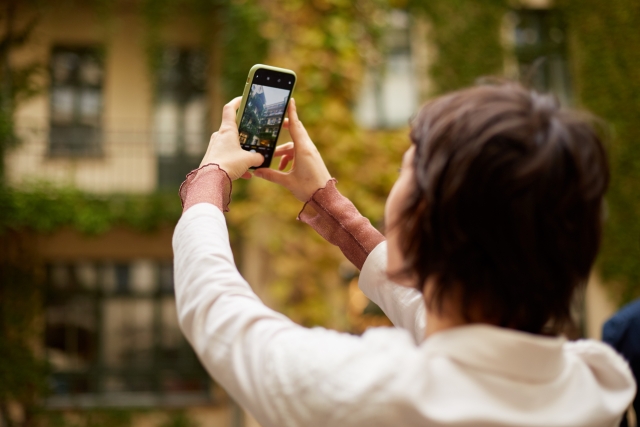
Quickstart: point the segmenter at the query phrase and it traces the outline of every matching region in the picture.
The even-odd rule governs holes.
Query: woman
[[[288,125],[293,141],[276,149],[281,171],[260,169],[254,175],[287,187],[304,205],[299,217],[340,249],[361,271],[359,283],[365,294],[383,309],[397,328],[374,328],[359,337],[320,328],[306,329],[264,306],[235,268],[224,218],[233,179],[249,177],[248,168],[262,163],[262,155],[240,150],[235,118],[239,97],[225,106],[220,130],[213,135],[200,169],[191,173],[181,188],[184,212],[174,234],[176,296],[181,327],[211,376],[265,426],[614,426],[635,395],[635,385],[626,362],[605,345],[594,341],[567,342],[558,332],[568,318],[573,291],[586,281],[600,243],[602,200],[608,181],[608,169],[601,141],[585,119],[557,106],[552,99],[512,84],[470,88],[436,99],[423,107],[411,124],[411,147],[405,152],[401,173],[386,202],[386,241],[339,191],[299,119],[292,99]],[[293,168],[285,174],[281,169],[293,159]]]

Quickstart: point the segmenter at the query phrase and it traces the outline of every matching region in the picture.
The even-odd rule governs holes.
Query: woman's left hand
[[[229,176],[233,180],[240,178],[251,178],[251,174],[248,170],[249,168],[261,165],[264,161],[263,155],[258,153],[246,151],[241,148],[239,139],[238,126],[236,122],[236,112],[241,103],[241,97],[237,97],[223,107],[222,121],[219,130],[212,135],[206,152],[200,166],[212,163],[218,164]]]

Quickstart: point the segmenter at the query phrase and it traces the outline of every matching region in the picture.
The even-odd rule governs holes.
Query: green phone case
[[[256,64],[250,69],[249,73],[244,89],[241,103],[240,107],[237,112],[236,118],[236,122],[239,127],[241,119],[244,111],[247,100],[250,93],[251,85],[255,72],[260,69],[266,69],[280,72],[284,73],[291,74],[295,77],[294,84],[291,90],[290,98],[292,97],[297,81],[297,76],[295,72],[288,69],[280,68],[262,64]]]

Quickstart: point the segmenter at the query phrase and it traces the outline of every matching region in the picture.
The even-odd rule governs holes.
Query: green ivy
[[[481,76],[502,75],[505,53],[500,40],[500,32],[502,20],[509,7],[508,0],[459,0],[433,1],[413,0],[408,4],[412,10],[426,14],[432,27],[430,33],[436,52],[436,58],[430,70],[430,75],[438,93],[443,93],[471,85]]]
[[[31,253],[24,249],[19,234],[14,232],[6,232],[0,235],[0,378],[0,416],[6,417],[6,404],[10,401],[19,401],[26,407],[31,407],[37,402],[37,398],[47,389],[47,365],[33,351],[33,341],[38,335],[38,317],[41,313],[41,294],[35,270],[31,264]]]
[[[104,233],[115,225],[124,225],[140,231],[152,231],[163,225],[174,225],[181,215],[181,206],[177,193],[154,193],[147,195],[113,195],[103,196],[90,194],[71,188],[54,188],[47,185],[26,190],[6,188],[0,192],[0,233],[5,229],[28,229],[40,232],[51,232],[67,225],[83,233],[92,234]]]
[[[614,0],[607,2],[596,0],[558,0],[555,6],[568,22],[570,42],[570,59],[575,93],[581,105],[607,121],[612,130],[612,137],[608,147],[612,177],[611,184],[607,197],[608,216],[605,228],[603,246],[598,263],[599,269],[620,304],[640,296],[640,198],[640,49],[640,2],[633,0]],[[438,94],[468,86],[481,76],[502,74],[504,54],[500,41],[501,21],[510,6],[518,3],[504,0],[472,0],[426,1],[416,0],[408,2],[411,9],[426,14],[432,26],[431,32],[436,50],[436,60],[429,70]]]
[[[561,0],[558,6],[565,13],[569,26],[574,78],[579,101],[585,107],[607,121],[611,125],[612,137],[608,148],[611,171],[611,183],[607,198],[607,216],[602,253],[599,262],[600,270],[606,282],[610,283],[618,301],[624,303],[640,296],[640,66],[640,3],[636,0],[612,0],[605,2],[598,0]]]
[[[269,43],[260,32],[261,24],[268,19],[264,10],[252,3],[246,2],[237,2],[231,1],[225,9],[221,11],[220,21],[224,22],[223,27],[220,31],[223,48],[222,67],[222,79],[223,95],[226,101],[242,94],[249,69],[255,64],[264,62],[269,48]]]

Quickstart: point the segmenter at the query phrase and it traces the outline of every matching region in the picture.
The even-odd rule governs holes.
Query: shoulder
[[[587,339],[564,343],[564,353],[575,361],[585,365],[592,373],[598,382],[610,388],[626,389],[630,387],[635,387],[635,382],[627,361],[620,356],[614,349],[607,344],[594,340]]]
[[[574,341],[568,341],[564,343],[564,351],[569,354],[573,354],[586,360],[596,360],[608,363],[621,363],[626,364],[622,358],[611,346],[599,341],[591,339],[581,339]]]

